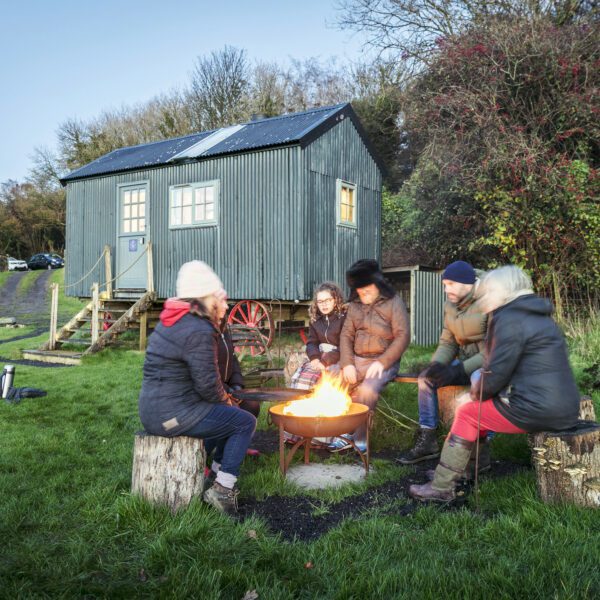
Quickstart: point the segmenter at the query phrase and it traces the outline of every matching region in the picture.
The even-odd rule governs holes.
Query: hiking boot
[[[235,515],[238,509],[237,498],[239,490],[235,488],[227,488],[215,481],[213,485],[203,494],[204,501],[211,505],[221,512],[227,515]]]
[[[425,501],[447,502],[454,499],[456,482],[463,476],[471,455],[475,442],[470,442],[451,433],[443,447],[439,463],[432,481],[421,485],[411,485],[409,489],[409,495],[416,500]]]
[[[440,455],[436,429],[420,428],[417,433],[416,439],[414,447],[406,452],[396,459],[399,463],[407,465],[416,463],[422,461],[439,457]]]

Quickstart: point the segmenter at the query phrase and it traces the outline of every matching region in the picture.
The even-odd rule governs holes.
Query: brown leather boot
[[[427,501],[448,502],[455,498],[455,484],[462,476],[468,463],[474,443],[450,433],[443,447],[439,463],[432,481],[421,485],[411,485],[409,489],[409,495],[418,501]]]

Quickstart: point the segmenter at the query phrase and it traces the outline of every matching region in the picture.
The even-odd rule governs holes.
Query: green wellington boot
[[[490,442],[487,438],[481,438],[479,442],[479,451],[478,472],[479,474],[491,470],[491,465]],[[476,444],[474,444],[470,459],[465,472],[465,478],[472,481],[475,479],[476,457]]]
[[[413,498],[420,501],[428,501],[447,502],[454,499],[456,482],[462,477],[467,466],[475,443],[450,433],[443,447],[439,463],[436,469],[434,479],[430,482],[420,485],[411,485],[409,489],[409,495]]]
[[[480,441],[479,450],[479,459],[478,470],[479,474],[489,471],[491,468],[490,441],[486,438],[482,438]],[[468,464],[462,479],[469,481],[473,481],[475,478],[476,452],[476,444],[474,444]],[[426,470],[425,474],[430,481],[434,479],[435,475],[435,469]]]

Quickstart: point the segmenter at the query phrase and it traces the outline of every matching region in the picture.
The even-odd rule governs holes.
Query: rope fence
[[[99,289],[106,287],[110,284],[113,283],[133,268],[148,251],[151,247],[151,243],[148,243],[145,248],[129,266],[114,277],[99,285]],[[89,271],[78,280],[76,282],[59,286],[63,289],[67,289],[76,286],[82,282],[94,272],[96,268],[105,257],[108,251],[104,249],[99,258]]]

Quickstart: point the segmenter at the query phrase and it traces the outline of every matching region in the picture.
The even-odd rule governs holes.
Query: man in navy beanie
[[[437,388],[449,385],[468,385],[472,378],[478,378],[483,362],[484,339],[487,327],[487,317],[476,304],[474,296],[477,278],[476,272],[468,262],[456,261],[447,266],[442,275],[442,280],[447,298],[444,309],[444,325],[438,346],[432,358],[432,362],[418,377],[419,428],[414,447],[397,459],[403,464],[411,464],[438,457],[440,453],[437,439],[438,411]],[[489,467],[489,454],[487,445],[483,443],[480,458],[480,469]]]

